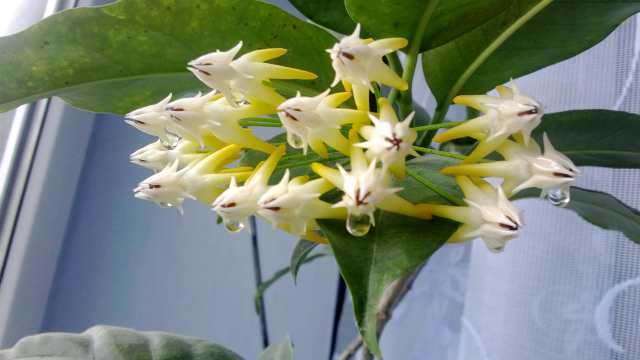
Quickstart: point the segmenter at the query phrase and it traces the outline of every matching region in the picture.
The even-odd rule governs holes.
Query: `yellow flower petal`
[[[226,165],[238,159],[242,148],[238,145],[233,144],[225,147],[209,155],[205,158],[196,163],[196,165],[192,168],[199,173],[204,174],[216,172]]]
[[[491,120],[490,116],[484,115],[463,123],[438,134],[434,137],[434,141],[439,143],[443,143],[455,139],[466,137],[474,137],[478,134],[483,134],[486,129],[491,125]]]
[[[431,213],[430,207],[425,204],[414,204],[401,197],[397,195],[392,194],[384,198],[377,206],[380,209],[391,212],[406,215],[412,217],[428,220],[432,218]]]
[[[462,175],[478,177],[507,177],[514,171],[514,167],[518,166],[518,162],[500,161],[495,161],[497,162],[474,164],[463,164],[446,167],[440,170],[441,173],[447,175]]]
[[[261,49],[255,50],[241,56],[241,58],[254,62],[264,62],[281,56],[287,53],[287,49],[281,48],[268,48],[266,49]]]
[[[408,45],[408,39],[397,37],[399,38],[388,38],[376,40],[368,44],[371,47],[380,50],[381,54],[385,55],[392,52],[403,48]]]
[[[269,157],[264,161],[259,164],[249,179],[247,179],[247,182],[257,181],[262,183],[266,185],[269,178],[275,169],[279,161],[284,154],[286,149],[284,145],[280,145],[272,151]]]
[[[369,111],[369,88],[365,86],[357,84],[351,84],[355,102],[358,110]]]
[[[311,163],[311,169],[318,175],[338,188],[342,190],[344,187],[343,179],[340,173],[337,169],[331,168],[320,163]]]
[[[328,95],[325,99],[322,100],[322,104],[329,107],[333,108],[337,108],[350,98],[351,98],[351,92],[339,92],[341,93],[336,93]]]
[[[298,69],[284,66],[266,63],[251,63],[250,67],[255,73],[259,73],[263,78],[270,79],[289,79],[312,80],[317,78],[317,75],[308,71]]]

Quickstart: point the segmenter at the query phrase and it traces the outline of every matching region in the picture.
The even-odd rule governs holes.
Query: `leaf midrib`
[[[519,17],[498,35],[466,68],[451,88],[443,102],[438,104],[438,108],[443,110],[437,111],[434,117],[433,123],[437,123],[441,122],[446,114],[452,100],[462,89],[466,83],[487,59],[505,42],[532,18],[553,2],[553,0],[540,0],[537,4],[531,7],[526,13]],[[513,4],[517,4],[515,1]]]
[[[186,70],[182,72],[177,72],[155,73],[118,77],[85,82],[69,86],[57,88],[55,89],[26,96],[15,98],[0,104],[0,109],[4,107],[9,107],[16,103],[25,103],[36,99],[45,98],[56,95],[61,96],[88,87],[90,87],[102,84],[114,83],[126,81],[143,80],[147,78],[162,77],[178,77],[187,76],[191,78],[192,74]],[[296,84],[298,88],[311,92],[315,91],[315,89],[302,85]],[[202,84],[204,88],[207,85]]]
[[[581,201],[577,200],[576,202],[585,206],[596,207],[594,208],[600,209],[604,212],[610,214],[616,215],[628,221],[632,224],[639,225],[640,223],[640,216],[636,215],[630,210],[631,214],[629,216],[623,212],[607,207],[596,206],[595,204],[589,202]],[[589,190],[583,189],[579,189],[587,193],[591,192]],[[631,208],[625,204],[620,201],[623,206]],[[610,229],[608,230],[616,230],[620,231],[620,229]],[[622,231],[625,235],[628,235],[623,231]],[[614,200],[619,200],[614,197]]]
[[[564,150],[563,148],[562,152],[565,154],[611,154],[630,155],[640,156],[640,151],[635,152],[631,151],[615,150]]]

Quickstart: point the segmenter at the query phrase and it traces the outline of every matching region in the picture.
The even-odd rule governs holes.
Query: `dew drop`
[[[298,135],[288,131],[287,135],[287,139],[289,144],[292,148],[299,149],[303,149],[304,147],[304,140]]]
[[[555,188],[557,189],[552,189],[548,191],[546,198],[552,205],[560,207],[564,207],[568,205],[570,201],[570,188]]]
[[[245,226],[244,225],[241,221],[234,220],[230,220],[225,219],[223,222],[226,229],[231,233],[237,233],[243,230]]]
[[[349,233],[354,236],[360,237],[366,235],[369,231],[371,227],[371,218],[369,215],[365,214],[360,215],[350,214],[347,219],[346,224],[346,228]]]

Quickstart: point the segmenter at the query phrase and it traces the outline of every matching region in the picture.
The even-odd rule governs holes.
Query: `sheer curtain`
[[[496,255],[489,252],[481,241],[463,245],[447,245],[434,255],[418,279],[413,290],[397,310],[385,331],[382,341],[383,351],[388,359],[499,360],[613,359],[620,360],[640,359],[640,247],[619,234],[592,226],[570,211],[556,208],[540,200],[525,200],[517,203],[524,213],[526,225],[520,237],[509,243],[504,252]],[[629,19],[603,42],[576,57],[516,80],[520,87],[544,103],[547,113],[582,108],[598,108],[636,112],[640,111],[639,53],[640,49],[640,17]],[[640,171],[584,168],[577,186],[609,192],[630,205],[640,209]],[[432,110],[434,101],[423,86],[423,103]]]

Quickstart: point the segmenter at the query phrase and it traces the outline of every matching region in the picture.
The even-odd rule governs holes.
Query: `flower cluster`
[[[478,143],[474,149],[461,164],[443,168],[441,172],[448,175],[454,175],[465,196],[466,207],[443,206],[435,205],[431,206],[432,214],[464,223],[449,241],[454,242],[479,236],[485,241],[490,250],[499,251],[504,248],[506,241],[515,237],[522,224],[519,213],[506,197],[528,188],[538,188],[542,190],[542,196],[547,198],[556,206],[566,206],[569,201],[569,188],[575,181],[580,172],[570,159],[554,149],[546,134],[543,134],[544,153],[530,134],[541,122],[543,108],[537,101],[520,91],[515,85],[509,86],[497,86],[498,97],[485,95],[459,96],[454,99],[455,103],[469,106],[482,112],[481,116],[470,120],[437,135],[433,140],[440,143],[458,138],[469,137],[477,139]],[[504,159],[500,161],[480,161],[485,157],[496,150]],[[481,178],[486,177],[503,179],[501,186],[494,188]]]
[[[404,91],[409,85],[382,60],[385,56],[406,46],[408,40],[401,38],[361,39],[359,24],[353,34],[345,37],[328,50],[335,73],[334,87],[341,82],[345,91],[333,93],[331,88],[315,96],[296,95],[288,100],[272,86],[271,79],[315,79],[315,74],[267,62],[287,53],[281,48],[255,50],[241,55],[242,41],[228,51],[216,51],[189,62],[187,68],[212,91],[174,100],[171,94],[156,104],[144,107],[127,114],[126,123],[159,139],[131,154],[131,161],[156,172],[133,189],[136,197],[181,210],[185,198],[195,199],[211,207],[231,233],[243,230],[250,216],[258,216],[274,226],[294,235],[318,242],[326,242],[317,219],[341,219],[352,236],[363,236],[375,225],[377,209],[428,220],[434,215],[463,223],[450,239],[453,243],[481,236],[492,250],[501,250],[508,239],[514,238],[522,225],[520,215],[506,197],[528,187],[539,187],[550,197],[565,194],[579,172],[569,159],[554,149],[545,134],[544,154],[531,137],[531,132],[540,122],[542,106],[516,88],[498,87],[500,97],[480,96],[459,96],[454,102],[477,108],[485,114],[436,136],[437,143],[468,136],[479,139],[478,147],[460,164],[442,169],[443,173],[453,175],[464,194],[466,206],[416,204],[400,196],[394,181],[406,178],[406,157],[419,155],[413,150],[418,131],[411,127],[414,113],[399,119],[390,101],[380,95],[374,105],[370,104],[370,93],[382,85]],[[333,148],[345,160],[333,167],[321,162],[311,164],[312,175],[292,177],[281,161],[286,155],[286,146],[273,144],[260,139],[246,125],[248,120],[283,125],[288,145],[306,155],[309,149],[326,160]],[[237,160],[249,149],[267,154],[266,159],[254,167],[237,166]],[[503,155],[504,161],[478,162],[494,150]],[[481,177],[504,177],[503,186],[493,187]],[[343,196],[332,205],[324,194],[337,189]],[[356,108],[345,106],[352,97]]]

